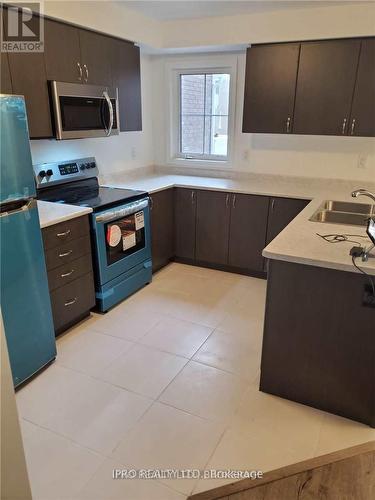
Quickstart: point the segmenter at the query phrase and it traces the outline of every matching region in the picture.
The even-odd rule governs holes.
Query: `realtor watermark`
[[[5,6],[2,3],[1,14],[1,52],[27,53],[44,52],[44,22],[41,2],[23,2]]]
[[[228,469],[222,470],[210,469],[206,470],[192,469],[113,469],[112,474],[112,479],[194,479],[226,479],[231,480],[252,479],[254,480],[263,478],[263,471],[257,470],[234,470]]]

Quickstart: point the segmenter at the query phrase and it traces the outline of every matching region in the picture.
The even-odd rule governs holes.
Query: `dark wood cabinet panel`
[[[49,99],[47,81],[43,53],[9,53],[8,57],[13,89],[13,93],[19,95],[24,95],[26,104],[28,122],[30,138],[44,138],[52,136],[52,130]]]
[[[118,88],[119,96],[120,131],[138,131],[142,130],[141,86],[140,58],[139,47],[129,42],[113,39],[111,42],[111,63],[113,86]]]
[[[45,251],[64,244],[81,237],[85,236],[89,236],[90,228],[88,216],[81,216],[44,228],[42,233]]]
[[[80,70],[81,59],[79,35],[79,29],[70,25],[47,19],[44,20],[45,45],[44,54],[46,70],[46,75],[48,80],[53,80],[78,83],[82,81],[83,76]]]
[[[300,44],[296,43],[288,44],[275,44],[255,46],[247,49],[245,89],[243,123],[243,132],[268,133],[289,133],[292,129],[293,112],[295,96],[297,74]]]
[[[375,38],[362,40],[360,56],[357,77],[353,99],[351,115],[348,131],[349,135],[362,136],[375,136]]]
[[[266,243],[268,244],[306,207],[309,202],[308,200],[284,198],[271,198],[269,208]]]
[[[266,238],[269,201],[269,197],[238,194],[233,194],[231,211],[230,226],[228,264],[231,266],[260,272],[263,271],[263,262],[262,251],[265,246]]]
[[[153,271],[155,271],[166,265],[174,256],[174,196],[173,189],[168,189],[152,194],[151,197],[152,202],[151,207],[151,229],[152,255]]]
[[[197,191],[196,250],[196,260],[212,264],[226,265],[228,260],[229,225],[230,219],[230,202],[231,196],[229,193],[209,191]]]
[[[294,118],[293,132],[297,134],[338,135],[346,135],[349,127],[350,112],[361,41],[354,39],[336,40],[302,43],[301,48],[297,84]]]
[[[375,408],[374,404],[375,384],[374,370],[375,362],[375,347],[374,336],[375,312],[373,308],[363,306],[363,297],[367,279],[359,274],[272,260],[270,266],[267,290],[267,301],[262,353],[260,390],[359,421],[375,427]]]
[[[8,55],[7,53],[2,52],[1,55],[1,93],[6,94],[12,94],[12,86],[10,72],[9,68]]]
[[[83,69],[83,75],[84,83],[93,84],[112,86],[111,63],[110,50],[112,41],[109,37],[93,32],[80,29],[79,33],[81,53],[81,61]]]
[[[174,188],[175,214],[175,229],[174,233],[175,237],[175,255],[177,259],[185,259],[191,261],[195,259],[196,233],[196,200],[197,192],[194,190],[182,188]]]

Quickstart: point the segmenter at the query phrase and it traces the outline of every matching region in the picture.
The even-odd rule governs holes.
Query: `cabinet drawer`
[[[46,251],[45,254],[47,270],[49,271],[64,264],[69,263],[83,256],[91,253],[91,248],[90,239],[89,235],[66,243],[56,248],[51,249]]]
[[[88,216],[84,216],[66,221],[43,229],[42,233],[43,235],[44,248],[47,250],[53,248],[89,234],[89,223]]]
[[[92,271],[92,262],[90,254],[87,254],[82,257],[58,267],[48,272],[49,291],[52,291],[71,282],[88,273]]]
[[[75,280],[68,284],[55,290],[51,294],[51,303],[55,330],[58,334],[63,330],[65,326],[70,326],[75,320],[80,318],[94,306],[95,302],[95,296],[94,287],[93,274],[91,272]]]

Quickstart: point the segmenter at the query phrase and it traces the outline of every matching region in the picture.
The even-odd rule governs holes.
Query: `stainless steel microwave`
[[[54,131],[57,139],[72,139],[94,137],[103,137],[119,134],[119,118],[118,91],[109,87],[50,81],[50,89],[53,106]]]

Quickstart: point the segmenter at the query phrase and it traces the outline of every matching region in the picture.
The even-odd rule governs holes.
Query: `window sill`
[[[199,169],[203,168],[217,170],[230,170],[232,167],[231,163],[228,159],[226,160],[213,160],[205,159],[207,160],[199,159],[189,159],[177,157],[173,157],[168,161],[168,165],[180,167],[188,167],[194,169]]]

